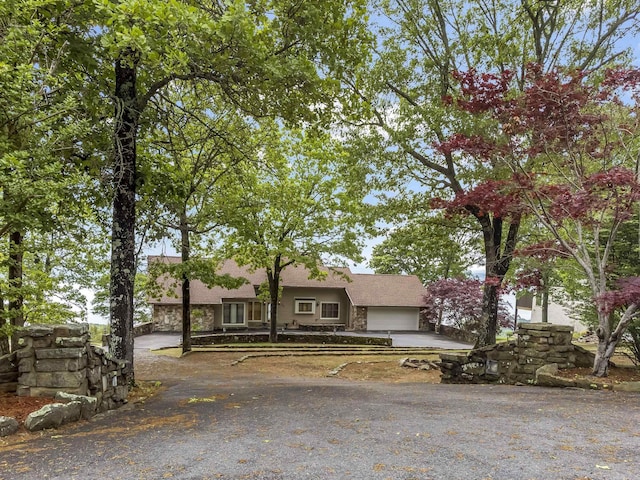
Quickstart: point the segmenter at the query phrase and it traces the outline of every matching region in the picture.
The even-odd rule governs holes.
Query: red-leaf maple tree
[[[456,75],[460,82],[462,96],[455,102],[459,108],[483,119],[490,124],[484,135],[467,138],[458,133],[436,147],[444,153],[455,152],[496,165],[501,164],[509,167],[512,175],[501,179],[488,179],[442,205],[453,211],[467,211],[478,218],[509,219],[512,223],[519,222],[523,215],[531,215],[536,222],[550,232],[556,242],[529,246],[528,252],[556,254],[558,249],[575,260],[583,270],[598,311],[598,346],[593,371],[596,376],[607,376],[610,359],[627,326],[640,312],[640,279],[630,278],[614,283],[609,260],[619,227],[631,218],[640,203],[640,168],[638,160],[638,106],[640,98],[640,70],[609,70],[600,82],[590,78],[588,72],[565,72],[558,70],[543,74],[537,66],[530,66],[525,90],[513,96],[505,86],[511,80],[511,72],[493,75],[470,72]]]
[[[477,279],[459,278],[449,278],[435,281],[426,285],[426,292],[424,299],[426,307],[421,312],[425,320],[435,325],[436,332],[441,324],[450,325],[462,330],[477,332],[479,323],[482,318],[483,282]],[[512,326],[507,307],[504,303],[500,301],[498,313],[499,324],[504,327]]]

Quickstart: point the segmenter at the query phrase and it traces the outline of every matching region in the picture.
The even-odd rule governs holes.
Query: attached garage
[[[385,307],[373,307],[369,306],[367,313],[367,330],[376,331],[374,330],[397,331],[417,331],[419,328],[419,308]]]

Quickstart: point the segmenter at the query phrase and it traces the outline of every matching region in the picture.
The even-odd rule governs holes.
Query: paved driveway
[[[137,350],[138,378],[163,378],[166,389],[143,405],[121,409],[87,423],[73,425],[23,444],[0,449],[0,479],[208,479],[360,479],[527,480],[579,479],[606,480],[637,479],[640,471],[640,404],[638,396],[622,392],[559,390],[530,387],[360,383],[331,379],[302,380],[269,378],[255,374],[234,375],[232,367],[223,370],[211,367],[209,354],[196,354],[180,359],[160,357]]]

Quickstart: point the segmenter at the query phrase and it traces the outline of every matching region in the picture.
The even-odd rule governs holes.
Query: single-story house
[[[355,331],[379,330],[408,331],[419,331],[419,313],[424,304],[423,297],[425,290],[417,276],[405,275],[356,274],[343,267],[337,268],[321,267],[328,274],[324,280],[310,279],[308,270],[303,267],[288,266],[281,274],[282,297],[278,307],[278,328],[296,329],[308,327],[328,328],[335,327]],[[246,278],[248,283],[236,289],[217,287],[209,288],[196,279],[190,283],[192,315],[191,321],[193,331],[210,331],[243,328],[265,328],[270,321],[270,305],[257,297],[259,286],[267,280],[264,270],[252,272],[246,267],[240,267],[232,260],[226,260],[217,273]],[[179,284],[173,289],[168,286],[176,281],[164,277],[162,298],[149,298],[155,331],[181,331],[181,292]],[[149,257],[149,261],[180,262],[180,257]]]

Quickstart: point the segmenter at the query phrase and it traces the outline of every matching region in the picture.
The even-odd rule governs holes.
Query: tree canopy
[[[620,41],[631,32],[637,32],[640,7],[633,1],[593,1],[589,8],[578,8],[579,3],[512,1],[494,3],[432,0],[372,1],[375,14],[372,21],[378,40],[373,61],[345,74],[344,81],[350,88],[351,95],[345,97],[345,121],[353,126],[352,146],[365,158],[373,159],[380,174],[381,190],[400,192],[416,199],[411,203],[422,209],[425,217],[430,215],[428,198],[445,200],[430,206],[439,208],[456,199],[475,221],[478,234],[482,235],[486,282],[484,302],[484,328],[480,329],[480,344],[494,343],[497,326],[498,290],[510,268],[522,218],[516,211],[505,217],[485,207],[481,194],[490,195],[493,189],[484,180],[500,181],[511,173],[507,164],[497,160],[485,161],[480,152],[467,151],[464,155],[456,155],[447,145],[456,138],[469,138],[483,134],[492,127],[482,118],[460,108],[456,100],[463,92],[464,77],[457,73],[475,71],[488,74],[512,73],[498,86],[513,94],[525,88],[528,64],[537,63],[541,74],[562,67],[603,71],[606,66],[629,61],[630,49]],[[394,195],[381,195],[383,201]]]
[[[359,259],[362,245],[363,198],[366,192],[364,172],[358,165],[350,165],[345,160],[345,153],[339,144],[329,136],[311,131],[283,131],[272,123],[271,128],[271,140],[256,156],[261,160],[255,162],[253,169],[244,172],[236,191],[228,193],[227,202],[235,213],[228,224],[230,231],[226,241],[227,250],[240,265],[248,265],[253,269],[265,269],[268,280],[263,292],[271,301],[271,340],[276,341],[277,308],[280,291],[279,281],[281,272],[288,266],[303,265],[315,279],[323,277],[320,265]]]

